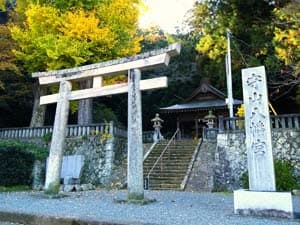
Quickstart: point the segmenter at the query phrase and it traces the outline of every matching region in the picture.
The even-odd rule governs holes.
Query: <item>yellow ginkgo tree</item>
[[[92,1],[83,0],[81,1],[47,1],[48,0],[33,1],[27,0],[28,5],[20,4],[21,10],[16,9],[20,15],[24,17],[24,23],[12,25],[10,29],[14,40],[19,44],[19,49],[15,50],[15,54],[29,72],[62,69],[104,61],[116,58],[124,57],[138,53],[140,50],[140,38],[137,34],[139,10],[139,0],[114,0]],[[37,123],[32,122],[31,126],[40,126],[44,122],[40,114],[36,119]],[[86,120],[91,122],[91,117]],[[81,112],[87,112],[86,109]]]

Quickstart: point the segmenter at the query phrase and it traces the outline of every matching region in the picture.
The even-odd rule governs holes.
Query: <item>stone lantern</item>
[[[164,122],[161,118],[160,118],[158,113],[156,113],[155,118],[154,118],[150,121],[154,123],[153,125],[154,129],[153,140],[154,142],[158,142],[159,140],[163,140],[164,138],[160,131],[161,127],[162,129],[161,123]]]
[[[214,128],[216,117],[217,116],[213,115],[212,110],[209,110],[209,114],[204,117],[204,119],[207,123],[208,128]]]

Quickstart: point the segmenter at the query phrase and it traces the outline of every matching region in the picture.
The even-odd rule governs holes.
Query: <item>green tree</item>
[[[13,49],[17,49],[17,43],[12,39],[10,31],[7,23],[3,23],[5,24],[0,24],[0,127],[24,126],[28,125],[26,123],[30,118],[30,109],[32,101],[31,100],[32,96],[31,91],[31,81],[24,74],[21,63],[19,64],[15,56],[12,52]],[[9,21],[14,21],[15,17],[14,13],[9,10],[5,12],[9,17]],[[6,6],[4,5],[4,6],[6,10]]]
[[[225,73],[225,64],[224,60],[226,52],[226,29],[230,29],[232,36],[232,49],[233,77],[234,83],[240,83],[240,68],[248,66],[254,66],[263,64],[268,55],[272,55],[275,51],[270,45],[273,35],[273,29],[271,25],[272,17],[272,12],[274,5],[270,4],[266,1],[241,1],[235,0],[231,1],[223,0],[219,1],[213,0],[205,0],[195,5],[190,22],[195,32],[200,33],[201,37],[196,47],[200,55],[199,60],[201,71],[204,74],[213,78],[212,82],[220,89],[224,89]],[[241,87],[236,86],[234,92],[237,97],[241,97]]]
[[[284,62],[285,67],[281,68],[281,72],[278,77],[275,81],[271,83],[272,91],[274,98],[279,99],[288,95],[293,96],[300,107],[300,39],[300,30],[299,26],[300,22],[300,0],[294,0],[282,8],[275,8],[273,12],[275,17],[274,20],[275,27],[273,40],[273,44],[275,47],[276,57]]]

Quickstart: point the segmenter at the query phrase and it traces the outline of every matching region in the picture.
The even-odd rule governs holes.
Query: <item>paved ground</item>
[[[126,197],[126,191],[106,191],[98,190],[89,192],[73,193],[67,197],[58,199],[46,199],[42,197],[40,193],[34,192],[0,193],[0,213],[7,212],[12,212],[37,215],[70,218],[79,218],[83,220],[104,221],[111,221],[122,224],[148,224],[171,225],[256,225],[299,225],[300,219],[283,219],[244,216],[233,215],[233,198],[232,194],[216,193],[202,193],[180,192],[163,191],[159,192],[155,191],[145,191],[146,198],[156,199],[156,202],[144,206],[129,204],[122,204],[113,202],[115,198],[121,199]],[[295,204],[300,206],[300,197],[295,198]],[[0,224],[1,225],[9,225],[10,223]]]
[[[20,224],[8,222],[1,222],[0,220],[0,225],[20,225]]]

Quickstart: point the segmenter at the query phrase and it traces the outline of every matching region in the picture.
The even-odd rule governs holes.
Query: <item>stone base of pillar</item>
[[[234,191],[234,214],[246,215],[267,216],[289,218],[294,218],[295,213],[294,212],[292,201],[292,196],[290,192],[268,192],[256,191],[241,190]]]

